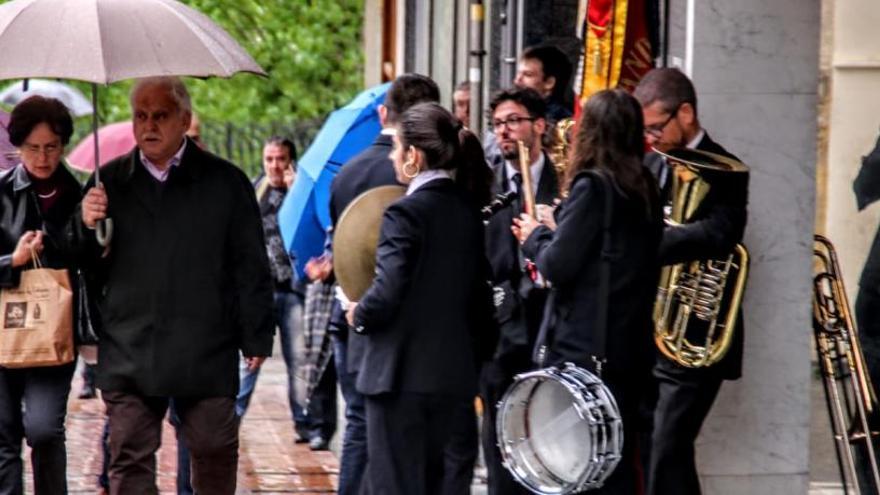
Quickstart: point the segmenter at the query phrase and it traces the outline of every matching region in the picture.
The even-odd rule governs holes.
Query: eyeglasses
[[[22,145],[20,149],[23,154],[27,154],[32,156],[42,154],[50,156],[54,156],[59,153],[60,153],[63,147],[60,142],[47,144],[42,146],[33,144],[25,143]]]
[[[490,123],[494,131],[500,131],[503,126],[507,126],[507,128],[511,130],[515,130],[519,127],[522,122],[528,121],[530,122],[536,120],[533,118],[516,116],[512,116],[504,120],[494,120]]]
[[[650,126],[645,126],[644,130],[644,134],[658,139],[662,137],[663,132],[666,127],[676,116],[681,106],[679,104],[662,123],[654,124]]]

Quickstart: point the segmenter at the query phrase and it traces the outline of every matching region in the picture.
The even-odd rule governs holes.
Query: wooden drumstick
[[[534,218],[535,216],[535,205],[533,192],[532,188],[530,168],[529,149],[522,140],[517,140],[518,153],[519,157],[519,164],[522,181],[522,193],[524,197],[525,206],[525,210],[527,214]]]

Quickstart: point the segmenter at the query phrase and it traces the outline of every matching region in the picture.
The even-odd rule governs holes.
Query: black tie
[[[515,185],[515,189],[518,195],[521,196],[522,194],[522,177],[521,173],[518,172],[513,174],[511,178]]]
[[[524,202],[523,199],[522,178],[521,173],[517,172],[512,175],[511,179],[515,185],[514,189],[516,192],[516,200],[512,203],[514,207],[515,216],[518,216],[519,212],[523,212],[523,206]]]

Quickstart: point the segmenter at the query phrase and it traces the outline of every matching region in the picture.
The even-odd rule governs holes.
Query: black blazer
[[[330,204],[331,225],[335,228],[339,218],[351,202],[361,194],[373,188],[388,185],[399,185],[389,155],[393,146],[392,136],[380,134],[370,146],[344,164],[340,171],[331,183]],[[348,326],[340,305],[336,301],[331,318],[331,325],[343,339],[347,338],[347,350],[346,367],[350,373],[358,370],[362,359],[365,342],[363,337],[347,331]]]
[[[104,329],[100,334],[97,384],[100,389],[158,396],[235,397],[238,390],[239,350],[246,356],[270,356],[274,331],[273,291],[259,211],[252,185],[242,170],[188,141],[179,166],[172,167],[166,182],[160,185],[144,168],[137,149],[102,166],[101,178],[109,200],[108,213],[114,222],[114,232],[108,256],[94,241],[94,232],[83,228],[79,211],[77,217],[82,242],[89,248],[89,265],[102,287],[99,303]]]
[[[543,225],[534,230],[523,245],[523,251],[535,260],[539,271],[554,285],[541,331],[547,335],[546,365],[554,365],[569,361],[587,369],[595,369],[591,358],[600,351],[595,343],[596,323],[600,301],[599,280],[606,190],[598,179],[589,174],[580,174],[573,183],[568,197],[556,212],[557,228],[555,232]],[[659,265],[656,254],[662,233],[662,213],[656,193],[652,200],[650,216],[642,199],[628,198],[618,187],[614,185],[611,235],[613,256],[611,260],[608,302],[605,375],[614,381],[622,377],[647,376],[653,363],[654,348],[652,314],[659,274]],[[654,180],[646,169],[644,175],[653,188]]]
[[[518,200],[491,216],[486,228],[486,250],[491,268],[491,282],[505,293],[500,305],[495,311],[501,332],[496,357],[503,360],[515,353],[524,353],[527,364],[536,337],[544,303],[546,299],[547,290],[537,288],[524,270],[520,246],[510,230],[513,220],[523,209],[522,203]],[[536,189],[536,203],[551,204],[560,193],[556,174],[549,158],[545,154],[545,164]],[[509,180],[504,160],[492,164],[494,176],[492,191],[494,195],[508,191]]]
[[[355,330],[368,336],[357,382],[357,390],[368,395],[390,392],[407,392],[469,396],[476,395],[478,362],[487,357],[495,343],[491,331],[491,295],[486,276],[488,269],[483,250],[483,226],[478,210],[451,179],[436,179],[425,184],[411,194],[392,204],[385,212],[377,253],[376,278],[359,303],[355,312]]]
[[[709,192],[693,216],[693,221],[681,226],[667,227],[664,231],[659,251],[660,260],[663,265],[709,258],[726,257],[743,238],[747,217],[747,203],[749,174],[722,174],[706,174],[711,186]],[[740,310],[733,342],[728,353],[721,362],[707,369],[727,379],[735,379],[741,376],[742,357],[744,341],[743,314]],[[736,156],[730,153],[706,135],[697,145],[696,149],[718,154],[737,160]],[[678,367],[668,359],[660,358],[658,362],[671,370]],[[669,180],[664,186],[664,204],[669,193]],[[685,369],[676,370],[685,373]],[[704,370],[695,370],[699,373]]]
[[[392,151],[393,143],[391,136],[380,134],[370,146],[344,164],[332,182],[330,192],[330,212],[332,224],[334,227],[348,204],[361,194],[372,188],[388,185],[399,185],[389,155]]]

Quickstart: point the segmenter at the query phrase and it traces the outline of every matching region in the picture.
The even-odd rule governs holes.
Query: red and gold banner
[[[641,77],[653,67],[653,63],[645,7],[645,0],[588,0],[582,11],[584,21],[583,38],[585,47],[582,63],[580,98],[581,104],[591,95],[599,90],[620,87],[631,90],[636,86]]]

